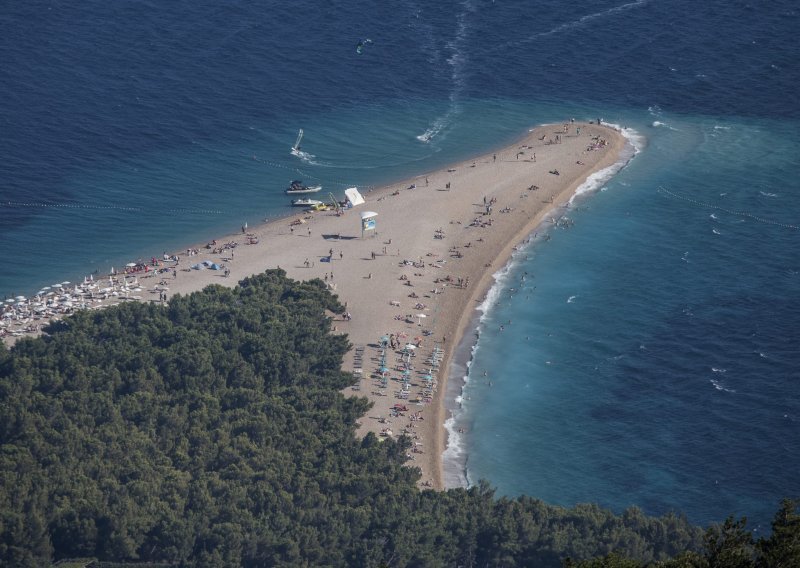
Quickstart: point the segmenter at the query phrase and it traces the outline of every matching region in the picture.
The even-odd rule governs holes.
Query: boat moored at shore
[[[298,180],[293,180],[290,185],[286,190],[286,194],[292,195],[295,194],[300,194],[315,193],[323,190],[321,185],[308,186],[304,185],[302,181]]]
[[[319,200],[310,199],[306,198],[304,199],[296,199],[291,201],[292,207],[315,207],[324,203]]]

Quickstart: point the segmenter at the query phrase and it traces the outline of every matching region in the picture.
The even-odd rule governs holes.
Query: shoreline
[[[87,283],[80,297],[92,308],[115,304],[127,299],[160,302],[165,295],[187,294],[211,284],[235,286],[240,279],[269,268],[282,268],[291,279],[322,279],[341,301],[350,317],[337,316],[332,322],[332,333],[347,333],[353,349],[345,355],[342,369],[360,378],[350,394],[366,396],[374,405],[359,422],[358,435],[391,430],[391,436],[404,432],[414,440],[408,464],[422,469],[421,486],[443,489],[443,453],[447,445],[445,421],[450,415],[444,406],[453,354],[464,338],[478,302],[494,285],[497,270],[507,265],[518,245],[548,218],[568,204],[591,175],[617,164],[628,141],[616,128],[584,122],[568,122],[534,127],[509,145],[436,170],[364,192],[365,203],[339,215],[328,211],[286,215],[174,254],[178,261],[108,281],[105,301],[85,300],[99,292],[98,283]],[[360,234],[360,212],[376,211],[377,231]],[[381,337],[399,337],[400,350],[381,350]],[[216,263],[224,270],[194,269],[190,266],[205,261]],[[444,351],[435,358],[439,366],[427,364],[436,348]],[[11,345],[19,337],[3,337]],[[397,403],[408,410],[392,410]],[[410,342],[416,347],[403,349]]]
[[[463,367],[465,374],[459,377],[448,375],[446,382],[456,380],[461,382],[457,392],[461,394],[466,383],[464,379],[468,374],[473,354],[473,349],[479,338],[470,336],[471,323],[479,324],[483,313],[476,313],[501,278],[496,276],[500,271],[504,271],[513,260],[513,255],[519,245],[523,243],[527,246],[529,237],[545,224],[547,216],[556,219],[561,218],[572,200],[580,195],[576,192],[591,176],[610,168],[615,168],[608,174],[611,178],[631,160],[635,151],[627,159],[623,159],[623,151],[629,143],[617,128],[612,129],[618,137],[612,146],[613,150],[609,154],[613,159],[599,160],[595,168],[583,177],[577,177],[553,199],[552,206],[543,208],[510,239],[497,257],[496,268],[492,267],[484,272],[475,291],[466,305],[459,320],[457,330],[454,335],[456,339],[455,352],[462,351],[468,357],[463,360],[453,360],[452,355],[448,353],[445,369],[449,371],[455,367]],[[444,484],[444,453],[447,449],[449,433],[444,424],[447,419],[454,418],[453,413],[445,408],[445,402],[442,397],[439,402],[439,412],[441,427],[441,459],[439,465],[439,489],[450,488]],[[459,476],[468,482],[465,462]],[[552,215],[557,210],[559,215]]]
[[[451,436],[460,439],[469,432],[460,430],[458,420],[463,408],[462,396],[469,381],[470,368],[474,359],[475,349],[480,339],[480,329],[484,317],[492,308],[498,296],[491,293],[504,283],[504,279],[515,263],[515,252],[523,253],[543,240],[549,240],[547,234],[554,225],[543,218],[540,222],[521,231],[525,238],[518,245],[514,245],[501,266],[488,274],[489,282],[482,294],[474,294],[472,313],[468,309],[463,313],[464,324],[447,370],[447,391],[443,401],[445,418],[442,423],[444,442],[441,464],[442,489],[470,486],[467,466],[469,455],[457,439],[452,455],[446,455],[451,448]],[[625,168],[641,149],[635,140],[639,134],[622,134],[627,130],[614,124],[602,123],[615,130],[626,138],[618,153],[619,160],[604,168],[597,169],[576,186],[570,197],[563,203],[543,212],[545,218],[555,211],[559,214],[551,216],[551,221],[559,221],[565,217],[576,199],[585,198],[600,190],[605,183]],[[448,476],[447,465],[451,468]]]

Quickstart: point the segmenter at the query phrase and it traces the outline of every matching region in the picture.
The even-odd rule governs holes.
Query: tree
[[[708,529],[705,536],[706,557],[709,568],[748,568],[754,566],[756,553],[752,535],[746,528],[746,518],[735,520],[729,516],[721,526],[713,526]]]
[[[799,500],[786,499],[781,502],[780,508],[777,512],[772,523],[772,532],[769,538],[761,539],[758,544],[758,548],[761,554],[758,564],[759,567],[770,568],[787,568],[800,566],[800,514],[796,511],[800,504]]]

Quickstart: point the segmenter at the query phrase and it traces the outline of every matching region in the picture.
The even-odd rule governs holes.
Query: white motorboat
[[[323,201],[306,198],[304,199],[296,199],[291,202],[292,206],[297,207],[312,207],[324,204]]]
[[[309,186],[303,185],[302,181],[298,180],[294,180],[286,190],[286,194],[292,195],[295,194],[300,194],[315,193],[321,191],[322,187],[321,185]]]

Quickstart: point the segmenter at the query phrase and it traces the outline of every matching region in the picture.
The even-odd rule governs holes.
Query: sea
[[[536,124],[599,119],[623,129],[631,144],[624,164],[589,181],[556,222],[541,226],[498,274],[460,346],[446,396],[452,414],[444,463],[448,487],[488,480],[502,496],[530,495],[560,506],[592,501],[618,512],[634,505],[653,515],[676,511],[700,525],[746,515],[753,530],[766,531],[781,498],[800,496],[800,159],[800,57],[797,2],[722,0],[449,1],[197,2],[32,0],[6,3],[0,11],[0,236],[3,251],[0,298],[12,298],[188,246],[291,211],[284,189],[294,179],[323,184],[325,199],[355,185],[366,191],[507,145]],[[300,128],[304,135],[300,157],[289,154]]]

